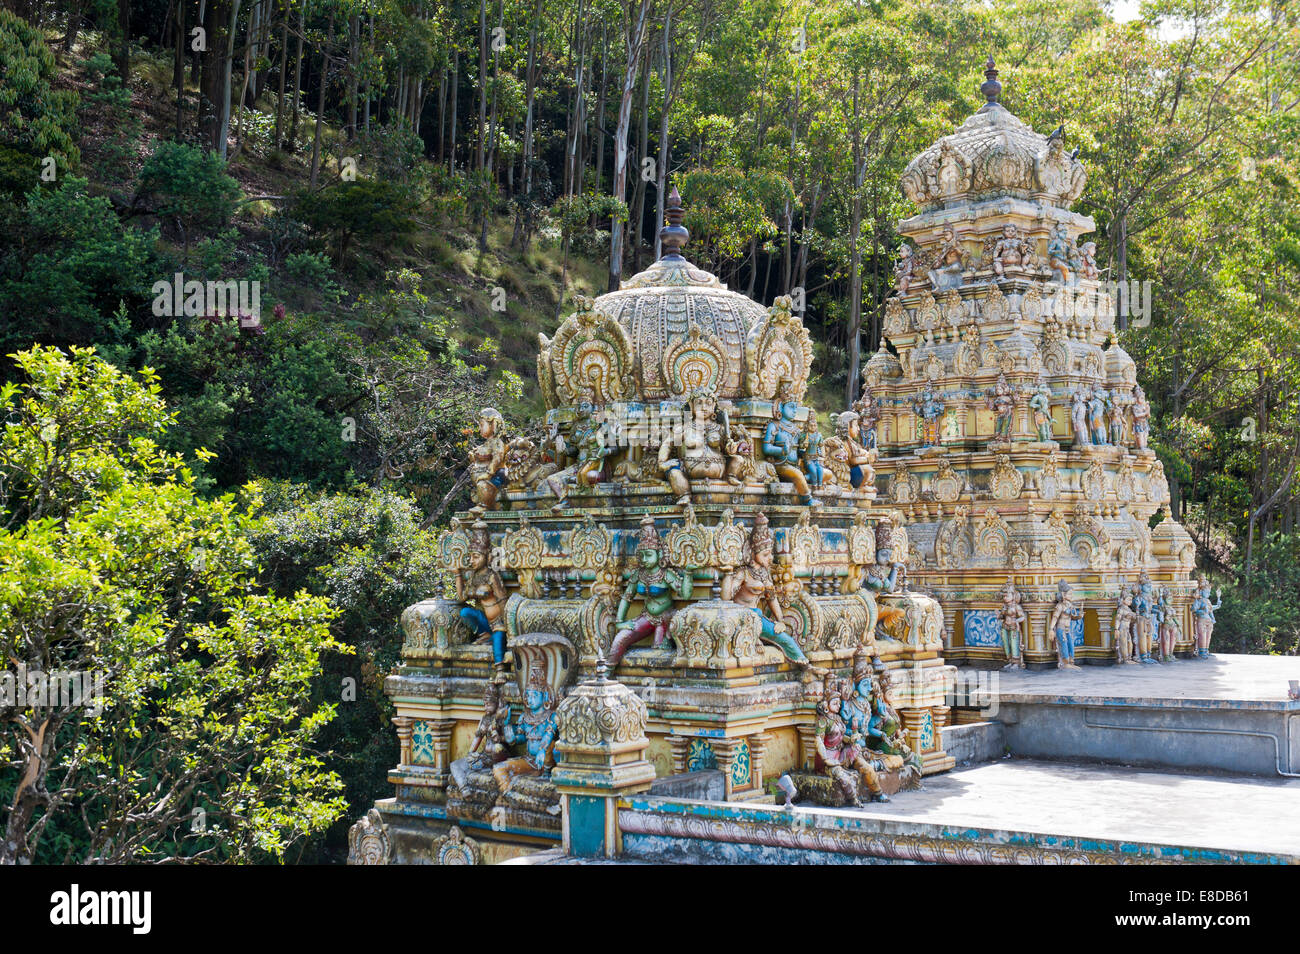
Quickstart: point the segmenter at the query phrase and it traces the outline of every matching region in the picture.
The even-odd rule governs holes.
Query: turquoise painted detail
[[[687,771],[692,772],[717,768],[716,756],[710,743],[700,738],[694,738],[689,744],[687,754]]]
[[[928,751],[934,748],[934,726],[931,712],[927,710],[924,714],[921,726],[920,734],[921,750]]]
[[[580,857],[598,857],[605,855],[605,799],[588,796],[579,796],[569,795],[568,800],[568,823],[571,854]]]
[[[1001,639],[1001,626],[995,612],[991,610],[965,610],[963,624],[964,643],[969,647],[985,647],[1000,648],[1002,644]]]
[[[752,766],[749,746],[747,740],[741,740],[735,751],[731,768],[731,779],[733,787],[742,787],[748,785],[751,779]]]
[[[412,728],[412,763],[419,765],[432,765],[435,761],[435,751],[433,733],[429,723],[425,721],[415,721]]]
[[[1072,645],[1076,648],[1083,645],[1085,640],[1084,629],[1084,621],[1081,615],[1080,618],[1070,620],[1070,633],[1072,641]]]

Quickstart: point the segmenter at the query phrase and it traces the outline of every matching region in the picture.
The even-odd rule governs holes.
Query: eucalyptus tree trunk
[[[640,0],[637,16],[629,24],[630,29],[626,38],[626,67],[614,143],[613,196],[621,203],[626,201],[627,140],[631,117],[632,98],[641,61],[651,0]],[[609,291],[616,291],[621,281],[624,235],[624,222],[616,215],[611,224],[611,249],[608,287]]]

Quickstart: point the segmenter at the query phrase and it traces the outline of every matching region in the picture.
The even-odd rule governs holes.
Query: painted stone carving
[[[632,645],[653,634],[655,649],[664,644],[673,613],[674,597],[689,600],[692,580],[689,569],[670,569],[663,565],[664,555],[653,517],[648,515],[642,518],[637,551],[638,566],[632,570],[618,606],[616,632],[608,657],[610,667],[617,666]],[[632,601],[642,600],[643,612],[634,619],[628,619]]]
[[[1001,644],[1007,663],[1003,668],[1008,670],[1025,669],[1022,644],[1022,634],[1027,615],[1021,603],[1021,596],[1012,579],[1009,577],[1001,593],[1002,603],[997,612],[1001,633]]]
[[[1068,581],[1063,580],[1058,583],[1056,600],[1048,624],[1049,637],[1055,642],[1058,657],[1057,668],[1080,668],[1076,665],[1072,620],[1082,619],[1083,611],[1076,603],[1073,596],[1073,588]]]
[[[771,570],[774,552],[773,538],[766,515],[760,512],[755,516],[753,526],[749,533],[746,562],[727,574],[722,583],[722,598],[749,609],[760,619],[761,638],[775,645],[792,662],[805,668],[810,665],[806,655],[787,631]]]
[[[1206,577],[1202,575],[1197,582],[1191,607],[1194,618],[1194,646],[1196,659],[1210,659],[1209,647],[1215,623],[1215,612],[1222,606],[1222,589],[1217,590],[1216,599],[1211,600],[1211,587]]]

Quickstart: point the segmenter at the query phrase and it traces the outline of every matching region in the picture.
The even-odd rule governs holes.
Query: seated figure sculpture
[[[456,600],[468,604],[459,611],[460,618],[472,632],[491,639],[494,666],[501,672],[505,666],[506,624],[504,609],[507,593],[500,575],[490,564],[491,543],[488,524],[480,518],[472,524],[470,535],[470,567],[458,571],[456,579]]]
[[[762,450],[765,457],[773,466],[777,476],[793,484],[796,492],[805,506],[820,506],[820,501],[813,497],[807,478],[800,466],[799,452],[801,433],[796,418],[800,406],[793,398],[791,378],[785,377],[779,381],[774,411],[776,416],[766,427],[762,444]]]
[[[728,573],[721,582],[721,598],[750,609],[759,617],[762,627],[761,638],[779,648],[792,663],[805,668],[811,664],[798,644],[786,630],[781,607],[771,572],[774,550],[774,539],[766,515],[761,512],[756,515],[749,535],[746,563]],[[769,614],[763,613],[764,606]]]
[[[726,478],[733,486],[742,483],[735,468],[728,468],[728,456],[736,453],[727,424],[719,420],[716,392],[710,386],[700,386],[691,391],[687,403],[689,410],[681,425],[660,444],[659,465],[674,493],[678,494],[678,505],[691,503],[690,480],[717,479]]]
[[[489,406],[479,411],[478,435],[483,440],[470,451],[469,469],[473,487],[473,496],[478,504],[488,511],[498,509],[497,497],[507,481],[507,445],[501,435],[505,422],[499,411]]]
[[[541,667],[534,667],[530,670],[524,697],[524,709],[517,723],[507,723],[504,730],[505,742],[522,745],[524,755],[506,759],[494,766],[492,772],[501,791],[509,790],[511,778],[522,775],[548,776],[554,764],[553,748],[558,732],[556,704]]]
[[[855,778],[860,778],[870,794],[870,802],[888,802],[890,798],[883,792],[878,773],[884,763],[866,758],[864,749],[847,735],[845,723],[840,715],[842,699],[838,690],[831,689],[818,705],[815,738],[817,757],[817,769],[830,775],[842,791],[846,802],[858,806],[862,804]]]
[[[618,607],[616,630],[608,657],[611,668],[617,665],[633,645],[653,633],[656,648],[664,643],[673,614],[674,594],[681,599],[690,599],[692,584],[692,575],[689,569],[670,569],[665,566],[662,545],[652,516],[647,515],[641,519],[637,550],[638,566],[632,571]],[[634,620],[627,619],[632,600],[643,600],[643,612]]]

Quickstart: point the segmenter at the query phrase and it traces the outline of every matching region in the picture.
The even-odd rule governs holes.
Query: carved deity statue
[[[473,523],[470,534],[470,567],[458,571],[456,579],[457,601],[468,604],[460,610],[459,616],[470,630],[491,641],[494,664],[499,672],[504,666],[506,627],[504,608],[507,594],[500,574],[490,566],[491,544],[488,524],[480,518]]]
[[[910,245],[903,243],[900,247],[898,253],[898,260],[894,268],[894,272],[896,279],[897,293],[899,297],[907,295],[914,276],[914,272],[917,262]]]
[[[1191,607],[1194,618],[1193,625],[1194,629],[1195,657],[1199,659],[1211,659],[1209,649],[1210,641],[1215,624],[1215,612],[1222,606],[1222,592],[1221,587],[1216,594],[1217,600],[1211,601],[1211,586],[1203,574],[1199,579]]]
[[[874,483],[875,476],[873,462],[876,456],[876,451],[863,445],[859,415],[851,410],[840,414],[836,419],[836,433],[845,450],[845,460],[849,469],[849,482],[854,489]]]
[[[468,758],[475,769],[482,769],[502,761],[508,756],[505,734],[505,730],[510,720],[510,707],[503,702],[502,695],[503,678],[488,680],[484,695],[484,713],[480,719],[470,745]]]
[[[818,769],[830,775],[840,787],[846,800],[855,805],[862,805],[854,776],[860,778],[870,794],[871,802],[889,802],[880,784],[877,765],[865,757],[864,749],[850,738],[841,715],[842,698],[837,690],[831,690],[818,705],[815,738]]]
[[[469,455],[469,468],[475,502],[487,510],[498,510],[497,496],[507,481],[506,461],[507,457],[507,445],[501,435],[504,425],[504,420],[500,412],[489,406],[479,411],[478,435],[482,442],[472,448]]]
[[[1049,631],[1056,643],[1058,654],[1058,668],[1078,668],[1074,658],[1074,645],[1071,621],[1082,618],[1083,610],[1074,602],[1071,583],[1063,580],[1058,583],[1057,596],[1049,621]]]
[[[933,266],[928,272],[928,278],[933,289],[937,291],[951,289],[960,286],[964,266],[965,254],[952,228],[944,228],[941,234],[941,242],[933,257]]]
[[[1112,391],[1107,402],[1106,416],[1109,427],[1110,443],[1118,447],[1124,445],[1124,409],[1118,398],[1120,393],[1117,389]]]
[[[813,496],[807,480],[800,466],[799,452],[801,433],[796,419],[799,409],[798,403],[793,399],[792,380],[785,376],[779,382],[774,410],[775,417],[766,426],[762,443],[762,451],[767,461],[772,464],[777,476],[793,484],[804,506],[820,506],[820,501]]]
[[[852,411],[858,415],[860,433],[858,439],[861,444],[870,451],[875,452],[878,446],[877,430],[882,414],[880,406],[869,385],[864,385],[862,391],[857,401],[852,405]],[[873,452],[872,461],[875,457]]]
[[[1151,408],[1140,385],[1135,385],[1133,392],[1133,402],[1130,408],[1133,425],[1134,444],[1139,451],[1147,451],[1150,426]]]
[[[1174,650],[1177,640],[1181,636],[1172,602],[1172,597],[1168,586],[1161,585],[1158,591],[1158,605],[1160,613],[1160,622],[1158,632],[1159,640],[1160,662],[1167,663],[1174,661],[1175,657]]]
[[[811,491],[820,491],[824,482],[823,451],[825,439],[821,433],[815,413],[810,411],[799,446],[800,455],[803,461],[805,475]]]
[[[524,755],[506,760],[496,765],[492,770],[501,791],[508,790],[511,778],[520,775],[535,775],[548,776],[554,764],[553,748],[558,733],[557,702],[546,680],[545,671],[540,665],[530,668],[524,696],[524,708],[517,723],[507,723],[504,737],[508,743],[522,745]]]
[[[875,563],[867,569],[864,585],[877,594],[889,594],[897,591],[901,584],[900,578],[902,565],[893,561],[893,526],[889,519],[881,519],[875,526]]]
[[[632,570],[618,607],[615,635],[607,658],[611,668],[617,665],[631,646],[653,633],[656,648],[664,643],[673,614],[674,598],[689,599],[693,580],[690,569],[670,569],[664,565],[664,554],[653,516],[647,515],[642,518],[637,551],[638,566]],[[627,619],[632,602],[639,599],[643,604],[643,612],[634,619]]]
[[[1051,442],[1053,438],[1053,428],[1051,410],[1051,390],[1045,378],[1040,376],[1035,390],[1029,399],[1028,404],[1032,413],[1038,441],[1043,442]]]
[[[1071,395],[1071,421],[1076,449],[1091,445],[1091,436],[1088,419],[1089,411],[1089,389],[1084,385],[1079,385]]]
[[[1056,227],[1047,245],[1047,254],[1049,261],[1049,267],[1062,284],[1070,284],[1071,274],[1079,270],[1081,263],[1079,251],[1070,236],[1068,229],[1063,223]]]
[[[1031,266],[1035,259],[1034,249],[1030,241],[1020,236],[1019,229],[1014,224],[1006,224],[1003,229],[1002,236],[994,246],[992,262],[993,270],[998,279],[1003,279],[1007,268],[1019,269]]]
[[[1134,604],[1134,609],[1138,617],[1135,629],[1137,636],[1137,658],[1141,663],[1156,664],[1151,652],[1157,639],[1162,614],[1155,586],[1147,572],[1143,570],[1139,577]]]
[[[1106,418],[1107,406],[1110,402],[1110,397],[1105,388],[1094,386],[1088,400],[1088,423],[1092,444],[1103,445],[1107,443],[1107,431]]]
[[[1114,638],[1119,664],[1137,664],[1136,651],[1136,630],[1138,623],[1138,616],[1134,608],[1135,593],[1132,587],[1124,586],[1118,596],[1113,626]]]
[[[1021,603],[1021,596],[1012,579],[1009,578],[1001,591],[1002,605],[996,612],[1001,627],[1002,647],[1008,662],[1003,668],[1008,670],[1025,668],[1023,657],[1022,634],[1027,615]]]
[[[993,442],[1009,441],[1011,433],[1015,403],[1014,393],[1004,374],[999,374],[994,387],[986,396],[986,407],[995,413],[995,430]]]
[[[1086,279],[1097,279],[1100,274],[1096,263],[1096,254],[1097,246],[1095,242],[1090,241],[1083,244],[1079,251],[1079,270]]]
[[[787,631],[783,619],[782,609],[771,572],[774,555],[774,539],[765,514],[760,511],[754,518],[747,545],[747,562],[726,574],[721,583],[721,597],[753,611],[760,619],[762,628],[761,637],[781,650],[790,661],[801,667],[807,667],[811,664],[798,644]]]
[[[734,486],[742,482],[735,473],[728,474],[728,447],[732,444],[727,421],[719,419],[716,393],[711,386],[701,386],[691,392],[688,401],[689,412],[678,429],[661,443],[659,451],[659,467],[664,473],[674,493],[679,494],[677,504],[684,505],[691,503],[690,480],[727,478]]]
[[[938,432],[939,422],[945,407],[944,401],[930,387],[926,387],[914,403],[914,409],[917,415],[922,447],[932,447],[938,445],[939,437]]]

